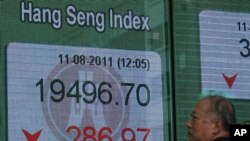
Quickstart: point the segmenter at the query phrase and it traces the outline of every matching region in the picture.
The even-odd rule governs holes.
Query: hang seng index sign
[[[50,25],[53,29],[57,30],[61,29],[64,25],[82,27],[88,27],[95,28],[97,32],[103,33],[108,26],[111,29],[124,29],[129,30],[146,31],[150,31],[149,20],[150,19],[148,16],[138,15],[131,10],[127,10],[127,12],[123,13],[117,12],[114,8],[110,8],[106,11],[95,11],[83,9],[78,9],[76,5],[70,4],[66,5],[65,8],[51,7],[44,7],[36,5],[31,2],[20,1],[20,20],[22,23],[37,24],[46,24]]]

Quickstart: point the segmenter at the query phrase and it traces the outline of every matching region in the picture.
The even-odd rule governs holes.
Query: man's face
[[[212,141],[213,139],[213,124],[211,118],[211,117],[207,112],[208,106],[209,108],[210,104],[208,100],[201,100],[201,101],[197,103],[194,110],[191,115],[191,119],[188,121],[186,125],[187,125],[189,138],[190,141]]]

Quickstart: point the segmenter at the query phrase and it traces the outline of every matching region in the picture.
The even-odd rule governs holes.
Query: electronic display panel
[[[249,81],[248,76],[250,67],[248,58],[250,54],[249,43],[249,21],[250,15],[246,13],[235,12],[215,11],[202,11],[199,16],[201,53],[202,86],[202,90],[205,94],[211,90],[217,90],[222,92],[226,97],[236,99],[250,99],[249,88],[248,90]]]
[[[168,6],[159,0],[151,1],[112,1],[91,1],[87,0],[81,1],[36,1],[22,0],[20,1],[0,1],[0,36],[1,62],[0,129],[0,140],[13,141],[34,141],[38,140],[69,141],[91,140],[102,141],[150,141],[154,140],[167,141],[171,138],[169,134],[171,128],[169,122],[170,118],[170,104],[167,76],[167,38],[168,31],[165,25],[166,19],[163,9]]]
[[[25,132],[34,132],[41,134],[40,140],[46,140],[47,137],[51,140],[78,140],[84,136],[84,139],[93,139],[96,132],[99,138],[112,138],[112,140],[128,140],[133,137],[136,140],[164,140],[163,135],[162,88],[161,63],[159,55],[155,53],[142,51],[132,51],[109,49],[88,48],[67,46],[40,45],[34,44],[12,43],[8,45],[7,54],[7,73],[8,86],[7,90],[8,127],[9,132],[8,137],[9,140],[18,140],[30,137]],[[21,128],[25,135],[19,134],[12,134],[11,132],[19,133]],[[129,134],[134,134],[131,138]],[[83,133],[78,131],[83,130]]]
[[[249,39],[249,8],[250,2],[242,0],[201,0],[172,0],[172,6],[173,41],[174,75],[175,104],[175,125],[176,129],[174,133],[177,141],[184,141],[189,140],[188,133],[187,123],[191,116],[194,107],[198,100],[206,95],[222,95],[228,98],[235,106],[237,124],[242,124],[250,119],[250,114],[248,109],[250,108],[249,96],[249,92],[248,88],[249,84],[248,77],[249,79],[249,61],[248,56],[249,49],[248,45]]]

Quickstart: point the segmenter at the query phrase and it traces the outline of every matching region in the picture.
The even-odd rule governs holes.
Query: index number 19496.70
[[[65,90],[65,84],[62,80],[58,79],[55,79],[50,82],[49,87],[51,91],[52,95],[50,97],[53,102],[62,102],[65,97],[69,97],[74,98],[76,99],[76,103],[79,103],[81,97],[84,102],[88,104],[92,104],[97,98],[102,104],[110,104],[112,101],[113,94],[111,88],[112,88],[112,84],[108,82],[102,82],[98,85],[91,81],[84,81],[82,85],[81,86],[79,81],[80,80],[76,80],[70,88],[69,90]],[[129,105],[129,100],[133,91],[135,91],[137,103],[141,106],[147,106],[150,102],[150,90],[148,85],[144,84],[140,84],[136,85],[135,83],[120,83],[121,88],[122,87],[127,87],[129,88],[124,101],[125,105]],[[44,79],[40,79],[36,84],[37,85],[35,86],[40,88],[40,101],[43,102],[44,98]],[[91,91],[87,90],[87,87],[91,87]],[[80,94],[80,87],[81,87],[81,91],[83,95]],[[54,87],[59,85],[59,88]],[[105,95],[105,98],[103,98],[103,95]]]

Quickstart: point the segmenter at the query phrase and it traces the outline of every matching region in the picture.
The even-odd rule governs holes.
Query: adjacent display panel
[[[250,65],[249,61],[250,53],[249,41],[250,29],[250,14],[233,12],[215,11],[202,11],[199,16],[200,30],[201,60],[201,64],[202,86],[203,94],[206,94],[208,91],[215,90],[221,91],[222,95],[230,98],[239,99],[250,99],[250,94],[249,85],[250,81],[249,77],[250,71]]]
[[[82,47],[47,45],[36,44],[10,43],[7,50],[7,80],[8,138],[10,140],[20,141],[31,138],[39,138],[39,140],[50,140],[57,141],[66,140],[71,141],[92,139],[93,140],[125,141],[129,140],[144,141],[155,140],[164,141],[163,124],[163,116],[161,62],[160,56],[155,53],[147,51],[136,51]]]
[[[189,140],[187,134],[188,134],[187,121],[191,118],[190,116],[198,100],[206,95],[222,95],[227,97],[235,105],[237,123],[243,124],[250,119],[250,114],[248,109],[250,108],[249,95],[249,57],[247,57],[249,52],[248,42],[249,38],[249,18],[250,8],[249,10],[250,1],[232,0],[176,0],[172,0],[172,16],[173,36],[174,72],[174,77],[175,115],[176,113],[175,122],[176,126],[175,135],[177,141],[185,141]]]

